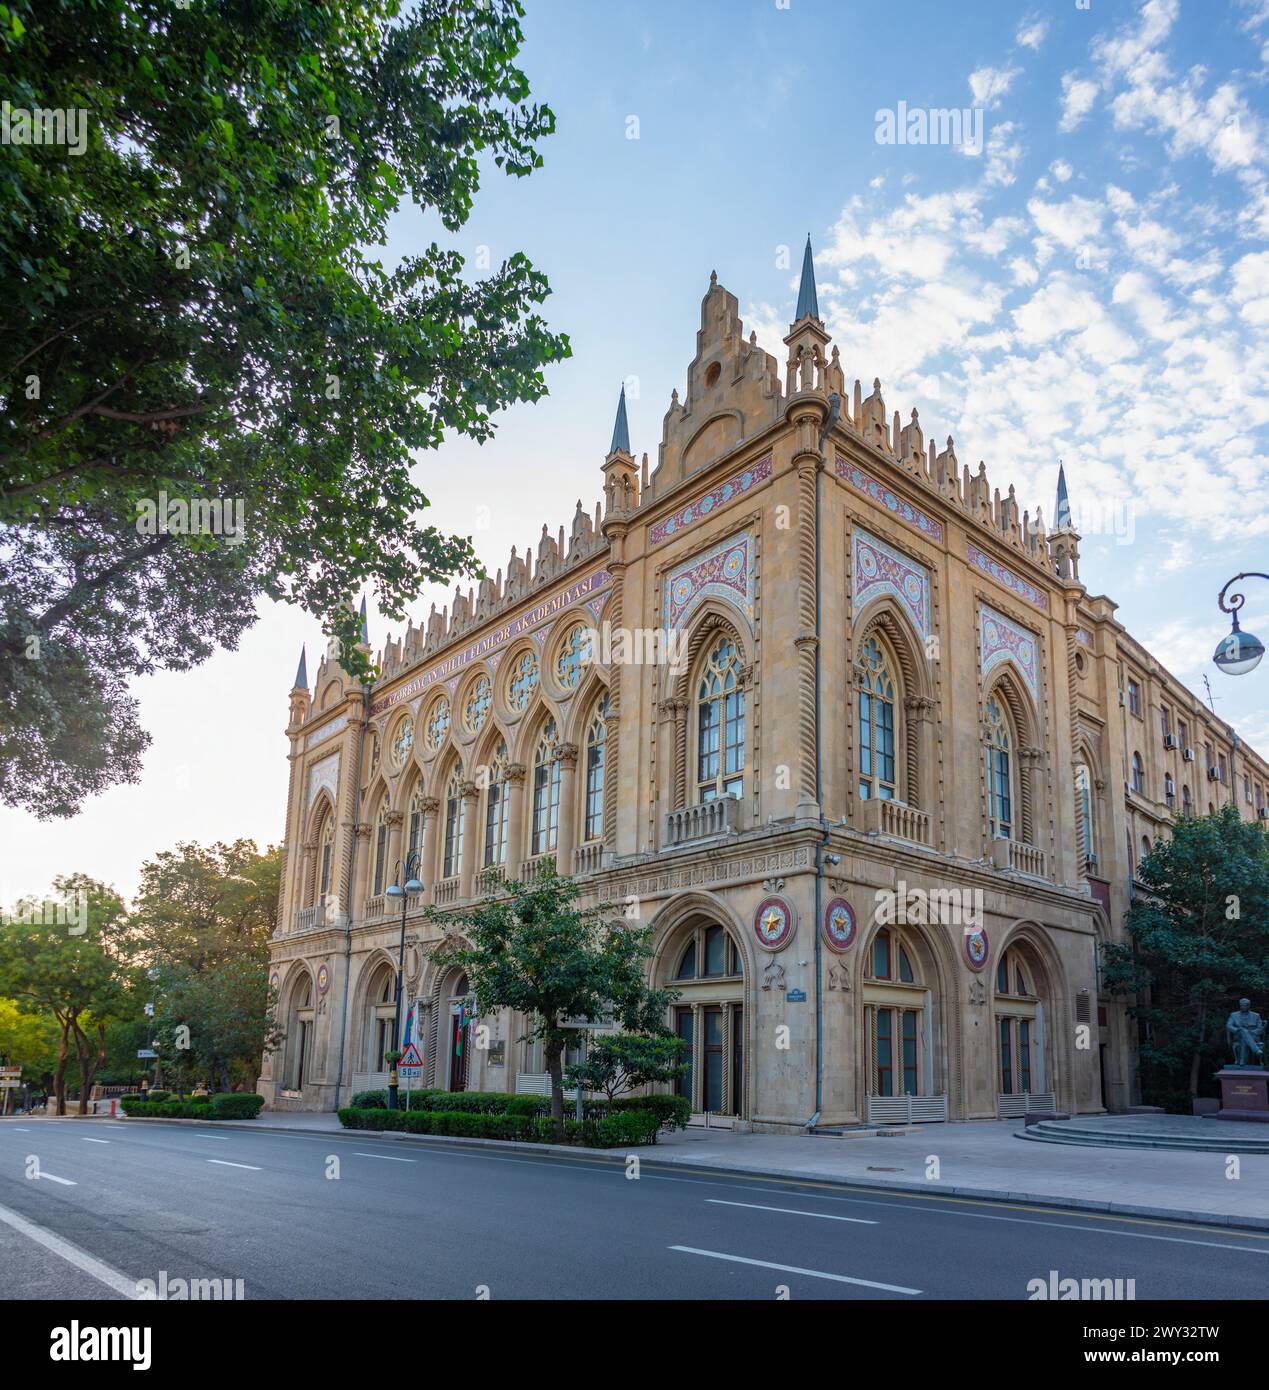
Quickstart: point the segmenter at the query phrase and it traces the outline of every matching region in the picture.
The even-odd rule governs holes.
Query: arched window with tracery
[[[859,794],[861,799],[898,799],[896,692],[895,666],[884,644],[875,635],[868,638],[861,650],[859,704],[860,733],[859,742]]]
[[[427,718],[425,729],[425,741],[427,749],[433,753],[438,752],[450,728],[451,716],[450,702],[447,697],[441,695],[432,706]]]
[[[535,856],[552,852],[556,849],[558,830],[560,785],[560,764],[556,757],[557,729],[553,719],[548,719],[543,727],[534,755],[531,845],[531,854]]]
[[[421,855],[423,844],[423,789],[421,781],[415,788],[409,804],[407,846],[407,855],[413,853]]]
[[[323,903],[331,889],[334,845],[334,814],[328,811],[324,818],[319,840],[319,866],[317,892],[317,902]]]
[[[926,987],[920,967],[921,957],[908,933],[898,926],[881,927],[872,940],[864,969],[864,1040],[867,1094],[878,1097],[931,1094],[931,1082],[927,1074],[926,1039],[929,1028],[930,991]]]
[[[584,841],[600,840],[603,836],[604,761],[608,699],[606,692],[597,703],[586,734]]]
[[[507,769],[508,753],[505,741],[499,740],[489,765],[488,780],[485,792],[485,829],[483,863],[486,867],[505,864],[507,851],[507,820],[508,798]]]
[[[385,792],[380,801],[375,822],[375,840],[373,884],[373,895],[378,896],[384,892],[387,854],[389,802]]]
[[[727,633],[716,638],[710,647],[696,683],[696,788],[698,801],[707,801],[720,796],[742,797],[745,763],[745,697],[741,682],[741,656],[736,640]]]
[[[1097,862],[1096,845],[1096,829],[1091,775],[1087,764],[1080,762],[1075,769],[1075,788],[1076,816],[1080,847],[1085,869],[1095,867]]]
[[[1007,710],[998,696],[987,701],[986,785],[989,828],[992,838],[1013,838],[1016,825],[1016,792],[1014,758],[1016,744]]]
[[[443,877],[448,878],[460,873],[463,848],[463,808],[461,767],[455,762],[446,786],[444,814],[443,863]]]

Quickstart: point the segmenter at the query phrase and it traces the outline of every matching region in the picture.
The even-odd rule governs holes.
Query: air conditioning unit
[[[1098,865],[1098,856],[1094,853],[1089,853],[1086,857],[1086,865],[1089,870],[1094,870]],[[1262,810],[1262,815],[1265,813]]]
[[[1218,781],[1220,777],[1219,767],[1212,766],[1207,769],[1207,777],[1209,781]]]
[[[1183,751],[1183,760],[1187,762],[1195,762],[1195,757],[1194,750],[1187,746]]]
[[[1269,819],[1269,806],[1262,806],[1257,809],[1257,817],[1260,819]]]
[[[1165,749],[1175,749],[1179,747],[1179,741],[1176,735],[1172,734],[1165,734],[1163,741]]]

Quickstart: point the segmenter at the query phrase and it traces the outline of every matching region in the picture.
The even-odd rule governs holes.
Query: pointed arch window
[[[461,769],[455,764],[446,787],[443,853],[443,876],[448,878],[460,873],[463,847],[463,809]]]
[[[508,754],[505,742],[500,740],[496,748],[490,765],[488,785],[486,789],[485,834],[483,862],[485,866],[500,865],[506,863],[507,841],[507,809],[508,805],[507,764]]]
[[[598,702],[587,730],[586,741],[586,764],[584,841],[601,840],[603,832],[604,763],[608,698],[606,693]]]
[[[1013,750],[1014,744],[1009,718],[999,700],[994,697],[988,701],[986,711],[987,723],[986,778],[989,828],[992,838],[1012,838],[1015,825],[1014,810],[1015,802]]]
[[[334,815],[328,812],[324,820],[320,838],[319,863],[318,903],[324,902],[330,889],[332,876]]]
[[[539,681],[539,664],[533,652],[525,651],[512,666],[507,688],[507,701],[510,708],[517,713],[523,713]]]
[[[560,787],[560,764],[556,757],[557,730],[553,719],[548,719],[544,726],[535,751],[533,778],[532,841],[531,853],[535,856],[554,851],[557,843]]]
[[[740,678],[740,656],[735,639],[724,634],[715,641],[707,657],[697,685],[697,735],[696,778],[698,801],[707,801],[720,796],[742,797],[745,760],[745,697]]]
[[[859,769],[859,794],[861,799],[898,799],[898,784],[896,766],[896,684],[893,664],[886,649],[876,637],[870,637],[862,648],[859,703],[860,730]]]
[[[421,783],[415,789],[410,801],[408,827],[407,854],[414,853],[421,854],[423,841],[423,789]]]
[[[395,731],[392,743],[392,754],[394,764],[398,767],[402,766],[408,759],[413,749],[414,725],[411,717],[407,716],[400,721]]]
[[[591,629],[580,623],[571,628],[558,653],[556,664],[556,674],[560,685],[567,689],[576,688],[583,670],[591,661],[593,648]]]
[[[375,852],[373,882],[373,895],[378,896],[384,892],[387,851],[389,802],[386,793],[381,799],[375,822]]]
[[[1075,770],[1076,816],[1079,830],[1081,851],[1086,865],[1096,861],[1096,832],[1092,794],[1092,781],[1088,766],[1083,763],[1078,763]]]
[[[431,752],[437,752],[450,728],[451,714],[450,701],[443,696],[434,703],[428,716],[425,733],[426,745]]]
[[[468,692],[463,711],[463,724],[468,733],[475,734],[482,728],[492,703],[492,689],[488,677],[482,674],[473,683]]]

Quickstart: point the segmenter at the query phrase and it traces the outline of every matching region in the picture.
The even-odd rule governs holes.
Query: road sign
[[[0,1076],[0,1089],[13,1089],[21,1087],[20,1077],[10,1075]]]
[[[610,1014],[595,1019],[583,1017],[564,1017],[559,1019],[558,1026],[563,1029],[568,1029],[598,1033],[607,1033],[620,1031],[615,1018]]]
[[[137,1057],[140,1059],[152,1059],[157,1058],[157,1053],[154,1049],[148,1048],[144,1048],[137,1051]]]
[[[409,1043],[404,1050],[396,1068],[399,1078],[403,1080],[420,1080],[423,1065],[422,1059],[414,1043]]]
[[[4,1065],[0,1067],[0,1077],[20,1077],[22,1068],[18,1065]]]

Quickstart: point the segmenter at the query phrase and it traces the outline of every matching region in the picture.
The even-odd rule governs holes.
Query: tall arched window
[[[456,762],[448,781],[445,795],[443,857],[443,877],[448,878],[460,873],[463,847],[463,810],[461,769]]]
[[[918,956],[903,930],[888,926],[876,932],[865,968],[865,1044],[868,1060],[867,1082],[869,1095],[888,1097],[925,1094],[928,1090],[923,1030],[928,1028],[926,992],[914,963]]]
[[[1140,753],[1134,752],[1132,756],[1131,769],[1131,782],[1132,790],[1136,793],[1144,793],[1144,768]]]
[[[411,799],[409,809],[407,853],[417,853],[421,854],[423,841],[423,789],[421,783],[416,787]]]
[[[861,799],[895,799],[898,794],[896,763],[896,684],[888,654],[876,637],[870,637],[862,648],[859,704],[860,726],[859,771],[859,794]]]
[[[702,669],[697,688],[697,719],[696,780],[698,801],[707,801],[719,796],[742,797],[745,756],[745,718],[744,693],[740,681],[740,656],[735,640],[724,634],[716,640]]]
[[[1042,1064],[1039,1052],[1042,1041],[1039,1035],[1038,1011],[1033,977],[1019,949],[1011,947],[1002,954],[997,966],[995,982],[995,1004],[997,1035],[998,1084],[1000,1093],[1005,1095],[1026,1094],[1041,1089]]]
[[[387,855],[389,802],[386,793],[381,799],[376,818],[375,839],[375,852],[373,882],[373,895],[377,896],[383,893],[385,884],[386,860]]]
[[[548,719],[542,730],[534,756],[531,855],[545,854],[555,850],[557,841],[560,785],[560,765],[556,757],[557,730],[553,719]]]
[[[1182,786],[1182,814],[1187,817],[1192,816],[1192,800],[1190,790],[1187,786]]]
[[[606,693],[597,704],[586,734],[586,761],[584,841],[601,840],[603,833],[604,762],[608,698]]]
[[[994,697],[988,701],[986,709],[988,732],[986,778],[989,828],[992,837],[1012,838],[1015,823],[1015,811],[1013,752],[1014,743],[1008,716],[998,699]]]
[[[319,856],[318,903],[324,902],[331,886],[333,855],[333,846],[334,814],[328,812],[324,820],[319,842]]]
[[[1096,861],[1096,832],[1092,794],[1092,783],[1088,765],[1080,763],[1075,768],[1075,785],[1076,815],[1081,851],[1086,864]]]
[[[485,833],[483,862],[485,866],[501,865],[506,862],[507,840],[507,750],[505,741],[499,740],[489,768],[489,778],[486,790]]]
[[[670,963],[677,999],[671,1013],[675,1032],[684,1045],[683,1060],[686,1070],[675,1079],[675,1093],[689,1098],[693,1111],[738,1115],[743,1113],[744,1085],[743,961],[740,948],[730,932],[721,925],[703,922],[694,926]]]

